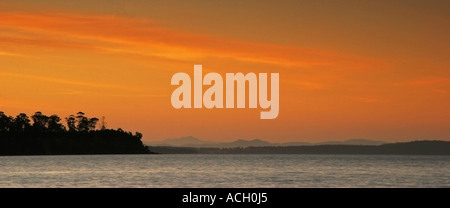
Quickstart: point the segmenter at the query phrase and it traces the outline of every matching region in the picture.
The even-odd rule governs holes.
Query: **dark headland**
[[[26,114],[22,113],[14,117],[8,116],[0,111],[0,155],[67,155],[90,154],[146,154],[151,153],[148,147],[141,142],[142,134],[138,132],[135,133],[127,132],[121,129],[107,129],[104,121],[94,117],[90,118],[86,117],[84,113],[80,112],[76,115],[71,115],[66,118],[66,126],[61,123],[61,118],[56,115],[47,116],[37,111],[30,119]],[[96,126],[100,126],[99,130]]]

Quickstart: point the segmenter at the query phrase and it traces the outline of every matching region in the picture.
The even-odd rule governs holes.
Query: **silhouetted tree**
[[[67,126],[70,132],[75,132],[77,130],[76,125],[76,119],[74,115],[70,115],[69,117],[66,117]]]
[[[45,115],[43,114],[39,111],[38,111],[31,117],[33,121],[33,127],[35,131],[42,132],[46,130],[48,121],[50,119]]]
[[[0,132],[4,132],[9,131],[12,124],[12,122],[13,118],[9,116],[6,116],[3,111],[0,111]]]
[[[94,117],[92,118],[90,118],[88,124],[89,122],[89,129],[90,131],[94,131],[96,128],[97,123],[99,120],[98,118]]]
[[[106,120],[105,116],[102,116],[101,120],[101,124],[100,124],[101,126],[101,130],[105,130],[108,128],[106,126],[107,124],[105,120]]]
[[[89,119],[83,115],[86,115],[82,112],[78,112],[77,115],[77,130],[80,132],[85,132],[89,131]]]
[[[65,127],[60,123],[61,119],[60,117],[54,114],[55,115],[51,115],[48,119],[48,131],[53,132],[61,132],[65,130]]]
[[[135,135],[136,138],[141,139],[142,139],[143,136],[142,133],[138,132],[136,132]]]
[[[12,130],[15,132],[24,132],[30,128],[31,127],[30,122],[30,120],[28,116],[24,113],[20,113],[19,115],[15,117],[13,121]]]

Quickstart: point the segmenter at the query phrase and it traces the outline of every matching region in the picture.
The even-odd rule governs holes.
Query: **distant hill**
[[[202,140],[191,136],[187,137],[168,139],[162,141],[156,142],[150,142],[146,145],[155,146],[159,146],[182,147],[200,147],[223,148],[246,147],[254,147],[277,146],[303,146],[324,144],[337,145],[378,145],[385,144],[386,142],[370,140],[360,139],[354,139],[343,141],[333,141],[318,143],[297,142],[277,143],[273,143],[258,139],[248,140],[239,139],[235,141],[229,142],[218,142],[208,141]]]
[[[341,141],[333,141],[318,143],[324,145],[326,144],[333,145],[377,145],[386,144],[386,142],[380,141],[371,140],[363,139],[349,139],[351,140]]]
[[[213,144],[213,142],[206,141],[190,136],[187,137],[177,138],[166,139],[162,141],[154,143],[148,143],[148,144],[156,146],[167,146],[182,147],[180,146],[193,147],[200,146],[209,144]]]
[[[235,141],[226,143],[220,143],[220,145],[218,146],[225,147],[248,147],[255,146],[253,147],[268,146],[273,146],[273,144],[259,139],[250,140],[246,140],[240,139]]]
[[[244,148],[240,147],[227,148],[185,147],[167,147],[155,146],[151,147],[151,150],[157,153],[168,154],[371,154],[394,155],[450,155],[450,142],[444,141],[411,141],[413,142],[393,143],[378,145],[356,145],[334,144],[311,145],[299,146],[274,146],[252,147],[248,147]]]

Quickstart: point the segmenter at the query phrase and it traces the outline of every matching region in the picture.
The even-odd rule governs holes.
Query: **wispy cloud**
[[[389,101],[385,98],[378,97],[372,96],[351,96],[350,98],[353,100],[365,103],[385,103]]]
[[[324,89],[330,88],[329,87],[326,83],[317,81],[312,81],[294,80],[286,80],[285,83],[289,84],[295,88],[306,89],[311,89],[315,90]]]
[[[70,90],[64,90],[66,91],[62,91],[48,92],[48,94],[55,95],[61,95],[78,96],[82,96],[87,95],[99,97],[110,97],[131,98],[155,98],[164,97],[168,97],[171,95],[165,94],[155,94],[138,92],[124,93],[110,93],[100,92],[102,93],[90,91]]]
[[[23,56],[21,55],[16,53],[12,53],[8,52],[0,51],[0,56]]]
[[[410,89],[420,89],[435,93],[441,96],[448,96],[448,92],[450,91],[450,78],[444,77],[425,77],[423,78],[418,78],[406,81],[405,81],[394,83],[394,86],[398,87],[402,87]]]
[[[65,14],[41,13],[7,12],[0,12],[0,28],[10,31],[6,34],[0,33],[0,44],[36,45],[50,47],[74,48],[101,51],[107,53],[123,53],[181,60],[187,60],[208,57],[228,58],[246,62],[254,62],[268,64],[306,68],[316,66],[332,66],[351,68],[358,68],[371,66],[375,63],[379,64],[379,60],[361,56],[334,52],[250,42],[222,39],[196,34],[191,34],[165,28],[157,25],[152,21],[147,19],[129,18],[107,15]]]
[[[427,86],[446,85],[450,85],[450,78],[442,77],[427,77],[423,78],[415,79],[412,80],[401,82],[396,83],[396,85],[403,86],[415,86],[420,87]]]
[[[44,76],[28,74],[21,73],[1,72],[0,71],[0,76],[11,77],[15,77],[22,78],[39,80],[44,81],[56,83],[66,85],[70,85],[83,86],[93,88],[108,88],[117,89],[134,90],[138,90],[135,88],[133,88],[125,86],[112,84],[103,83],[87,82],[76,81],[72,80],[54,77],[48,76]]]

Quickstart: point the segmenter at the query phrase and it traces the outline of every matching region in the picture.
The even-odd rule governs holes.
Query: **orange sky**
[[[83,110],[88,116],[107,117],[108,127],[143,132],[146,142],[191,135],[206,140],[223,141],[258,138],[273,142],[296,141],[316,142],[360,138],[389,141],[403,141],[421,139],[433,139],[450,140],[450,3],[446,1],[293,1],[203,1],[180,2],[176,1],[92,1],[21,0],[17,1],[0,1],[0,110],[11,116],[23,112],[31,115],[38,110],[48,115],[55,113],[63,117]],[[171,93],[176,87],[170,85],[171,76],[179,71],[193,74],[193,64],[203,64],[203,73],[218,72],[225,78],[225,73],[239,72],[280,73],[280,114],[275,120],[259,120],[260,109],[174,109],[170,102]]]

